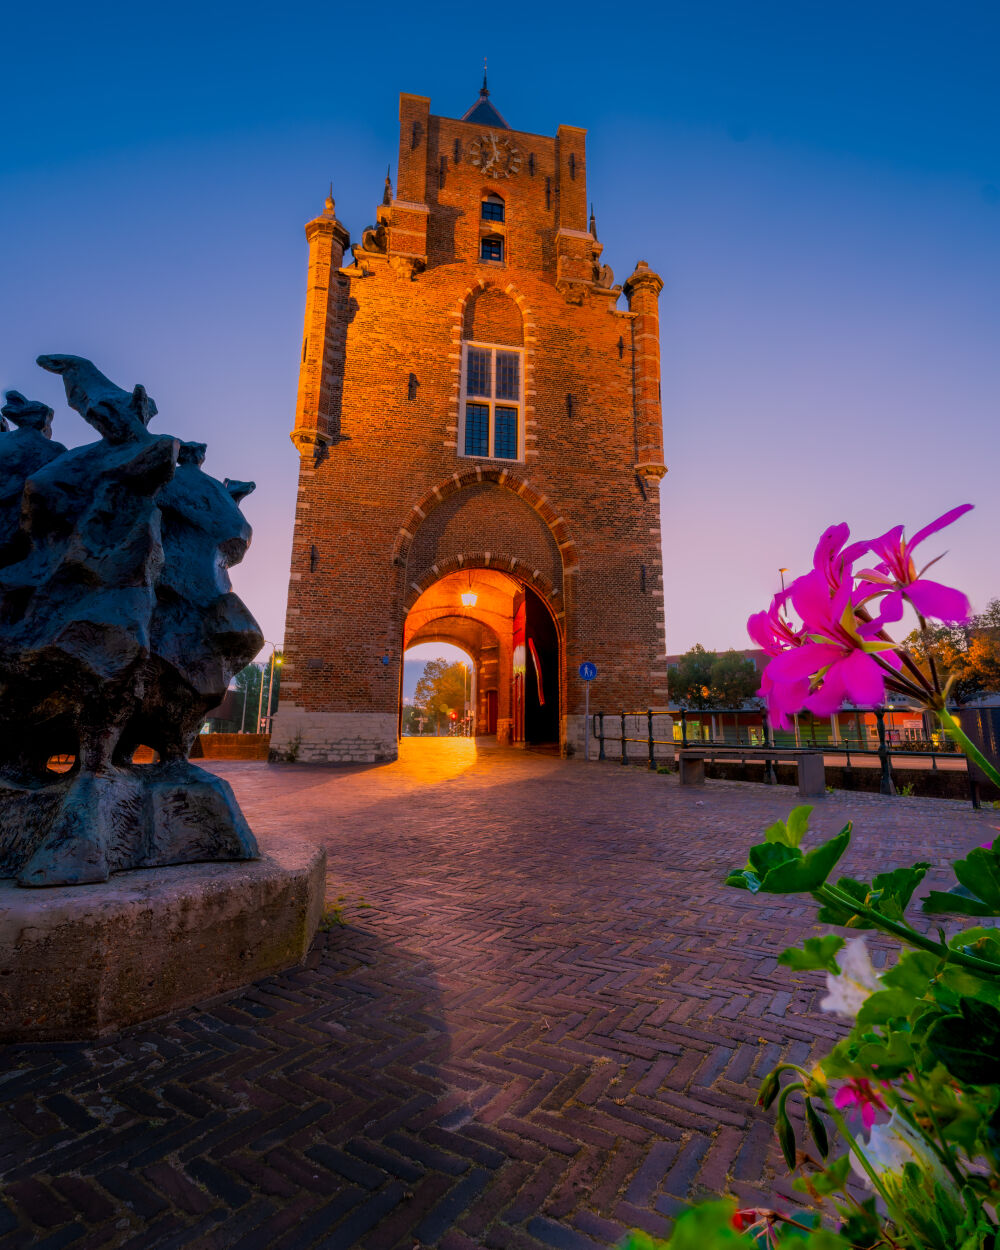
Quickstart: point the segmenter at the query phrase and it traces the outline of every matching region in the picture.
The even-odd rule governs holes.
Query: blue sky
[[[666,477],[662,492],[668,648],[744,646],[743,622],[776,588],[778,567],[803,568],[821,528],[844,519],[862,536],[904,521],[914,529],[960,501],[978,505],[939,545],[951,550],[938,575],[967,590],[977,607],[998,593],[1000,401],[1000,96],[995,65],[1000,9],[985,4],[717,3],[633,6],[621,22],[606,4],[564,7],[463,5],[294,8],[205,4],[8,6],[0,26],[5,51],[0,169],[0,387],[16,387],[57,406],[56,437],[74,444],[89,433],[63,406],[59,382],[32,365],[40,351],[87,354],[123,386],[142,380],[161,408],[155,428],[209,441],[209,471],[259,482],[244,507],[255,528],[254,545],[234,580],[272,640],[281,640],[297,461],[291,443],[307,254],[301,225],[320,210],[328,181],[354,238],[372,218],[387,164],[396,162],[398,91],[430,95],[433,111],[459,116],[475,97],[486,53],[494,101],[514,127],[550,134],[560,122],[588,127],[588,175],[606,258],[621,279],[642,256],[665,277],[661,306]]]

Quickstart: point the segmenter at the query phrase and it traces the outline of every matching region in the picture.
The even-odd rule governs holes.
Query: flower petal
[[[972,504],[965,504],[950,510],[919,531],[910,539],[908,546],[911,550],[926,538],[949,525],[974,507]]]
[[[843,659],[838,668],[850,701],[857,706],[871,706],[881,704],[885,695],[884,678],[877,662],[868,654],[858,651]]]
[[[919,579],[907,586],[905,594],[917,612],[924,616],[951,623],[963,623],[971,617],[971,606],[967,598],[962,592],[927,579]]]

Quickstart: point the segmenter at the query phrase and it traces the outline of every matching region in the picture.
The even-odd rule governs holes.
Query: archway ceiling
[[[487,624],[469,617],[447,617],[433,618],[410,635],[407,646],[411,646],[431,642],[449,643],[465,650],[477,660],[484,650],[499,647],[499,638],[495,631]]]
[[[418,633],[423,633],[426,627],[443,618],[466,619],[484,624],[498,635],[509,630],[513,617],[513,601],[521,586],[517,580],[503,573],[489,569],[469,569],[447,575],[423,592],[408,612],[404,632],[404,647],[411,646]],[[476,595],[475,605],[464,605],[460,596],[471,592]]]

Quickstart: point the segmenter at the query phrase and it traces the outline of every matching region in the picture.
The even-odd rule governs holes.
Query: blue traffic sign
[[[583,662],[579,668],[579,674],[582,680],[589,682],[595,679],[597,675],[597,666],[590,662]]]

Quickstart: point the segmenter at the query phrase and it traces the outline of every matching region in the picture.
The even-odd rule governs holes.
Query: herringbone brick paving
[[[837,1026],[814,1013],[820,978],[779,969],[775,956],[812,926],[813,908],[797,900],[754,900],[721,884],[761,829],[796,802],[793,790],[716,781],[700,792],[679,789],[673,777],[443,741],[405,741],[402,759],[389,767],[330,769],[240,763],[212,765],[232,781],[257,832],[291,829],[328,847],[328,898],[347,922],[319,935],[306,968],[268,980],[224,1002],[102,1043],[7,1047],[0,1071],[0,1250],[187,1247],[292,1250],[320,1247],[583,1250],[614,1244],[632,1226],[662,1234],[684,1200],[729,1189],[749,1202],[785,1191],[768,1117],[751,1105],[759,1077],[782,1055],[801,1062],[825,1047]],[[940,801],[837,794],[819,802],[814,825],[829,834],[854,812],[859,833],[846,866],[859,872],[921,857],[936,863],[985,839],[1000,817]]]

